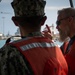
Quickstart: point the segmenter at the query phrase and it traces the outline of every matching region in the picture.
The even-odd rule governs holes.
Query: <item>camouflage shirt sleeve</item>
[[[29,66],[28,68],[29,64],[28,65],[24,57],[23,56],[16,48],[9,45],[6,46],[4,46],[4,47],[0,49],[0,75],[33,75],[33,73],[30,67]]]

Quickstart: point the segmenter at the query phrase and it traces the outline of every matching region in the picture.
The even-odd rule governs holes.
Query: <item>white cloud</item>
[[[58,6],[54,7],[50,6],[46,6],[46,8],[44,9],[49,10],[56,10],[68,7],[69,6],[60,6],[56,7]]]
[[[9,3],[13,1],[14,0],[2,0],[1,2],[5,3]]]

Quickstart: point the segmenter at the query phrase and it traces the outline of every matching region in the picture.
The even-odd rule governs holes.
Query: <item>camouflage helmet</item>
[[[41,16],[45,14],[44,12],[44,8],[46,3],[46,1],[42,0],[13,0],[13,2],[11,4],[14,10],[15,16],[22,17],[22,16],[29,17],[37,16]]]

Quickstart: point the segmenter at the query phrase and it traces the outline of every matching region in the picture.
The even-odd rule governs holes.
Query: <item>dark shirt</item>
[[[73,36],[70,40],[66,50],[66,53],[68,53],[70,49],[71,46],[75,40],[75,36]]]

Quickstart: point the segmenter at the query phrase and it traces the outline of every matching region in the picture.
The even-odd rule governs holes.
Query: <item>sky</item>
[[[0,3],[0,33],[4,33],[2,34],[7,35],[8,33],[12,35],[14,35],[17,30],[18,26],[17,28],[11,19],[14,14],[13,10],[11,6],[11,2],[14,0],[2,0]],[[50,26],[53,24],[55,28],[54,29],[55,33],[58,33],[57,29],[56,31],[56,26],[57,14],[57,10],[60,9],[67,7],[71,7],[70,6],[69,0],[46,0],[45,14],[47,17],[47,19],[44,25],[44,27],[43,25],[41,30],[43,30],[46,24],[48,24]],[[75,7],[75,0],[73,0],[74,4]]]

